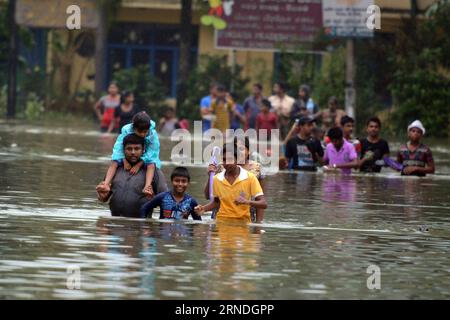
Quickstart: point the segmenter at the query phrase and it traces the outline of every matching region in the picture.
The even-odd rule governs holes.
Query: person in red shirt
[[[266,129],[267,131],[267,137],[270,138],[272,129],[278,129],[278,118],[275,112],[270,111],[272,107],[270,101],[266,99],[263,99],[262,102],[261,109],[261,113],[257,116],[256,123],[256,129],[258,132],[258,136],[261,129]]]

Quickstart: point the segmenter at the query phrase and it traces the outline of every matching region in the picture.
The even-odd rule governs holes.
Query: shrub
[[[448,135],[449,130],[450,108],[450,63],[448,58],[450,54],[450,24],[448,18],[450,14],[450,3],[442,2],[439,6],[435,7],[428,20],[422,23],[412,20],[405,23],[402,31],[399,35],[395,55],[395,63],[397,67],[391,87],[393,93],[395,106],[393,114],[393,119],[398,132],[403,132],[409,123],[416,119],[420,119],[430,135],[443,137]]]
[[[42,116],[45,110],[43,101],[34,93],[30,93],[27,97],[27,102],[26,100],[24,115],[27,120],[33,120],[40,119]]]

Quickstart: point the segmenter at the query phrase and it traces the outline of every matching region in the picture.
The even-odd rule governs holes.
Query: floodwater
[[[280,173],[267,179],[267,197],[269,205],[264,225],[215,224],[210,221],[175,223],[110,217],[108,207],[96,201],[95,186],[102,178],[108,165],[108,158],[115,136],[101,136],[91,124],[58,127],[0,123],[0,298],[5,299],[364,299],[417,299],[450,298],[450,149],[448,141],[435,141],[431,143],[437,166],[437,175],[425,178],[402,177],[387,168],[378,176],[354,175],[349,177],[319,173]],[[206,176],[206,168],[191,166],[192,182],[189,193],[203,202],[202,191]],[[162,156],[165,174],[170,172],[169,150],[173,143],[162,139]],[[368,289],[367,281],[378,275],[366,272],[379,269],[379,282],[369,280],[369,284],[380,284],[380,289]],[[400,143],[392,143],[392,151],[397,149]]]

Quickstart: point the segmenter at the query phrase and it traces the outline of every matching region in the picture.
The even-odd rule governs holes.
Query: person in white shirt
[[[276,82],[273,87],[273,94],[269,99],[273,108],[277,115],[279,120],[280,134],[282,139],[286,136],[291,126],[290,124],[291,120],[291,114],[293,107],[295,103],[295,99],[286,94],[287,89],[286,85],[280,82]]]

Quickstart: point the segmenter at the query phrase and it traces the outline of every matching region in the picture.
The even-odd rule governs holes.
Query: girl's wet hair
[[[151,119],[149,115],[144,111],[141,111],[134,116],[132,121],[133,125],[133,129],[140,131],[150,130],[150,125]]]

